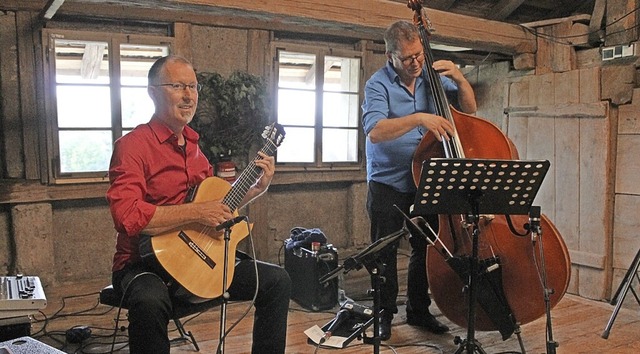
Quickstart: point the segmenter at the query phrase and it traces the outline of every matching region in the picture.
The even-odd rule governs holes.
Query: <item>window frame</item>
[[[291,171],[364,170],[366,161],[364,153],[365,145],[365,138],[362,126],[361,107],[364,97],[364,59],[365,55],[363,51],[353,49],[353,45],[338,46],[328,43],[301,43],[282,40],[275,40],[271,46],[271,56],[273,59],[272,80],[271,84],[273,95],[272,115],[277,122],[278,115],[279,65],[278,59],[280,51],[288,51],[316,55],[316,86],[315,90],[316,98],[314,133],[315,142],[314,149],[315,162],[282,162],[276,161],[279,171]],[[322,126],[323,94],[324,71],[319,69],[324,67],[323,63],[326,56],[332,56],[350,58],[356,58],[360,60],[358,88],[358,107],[357,128],[357,160],[353,162],[322,162],[322,128],[331,128]]]
[[[120,67],[120,45],[129,44],[157,46],[167,46],[170,54],[175,46],[173,37],[159,35],[127,34],[111,32],[100,32],[80,30],[58,29],[46,29],[42,31],[44,79],[44,104],[47,142],[46,147],[46,161],[49,181],[53,184],[84,183],[108,181],[107,171],[75,172],[61,172],[59,130],[57,111],[56,82],[55,43],[56,39],[64,39],[82,41],[96,41],[108,43],[109,73],[109,87],[111,98],[111,124],[109,128],[111,131],[112,143],[122,135],[123,129],[122,125]]]

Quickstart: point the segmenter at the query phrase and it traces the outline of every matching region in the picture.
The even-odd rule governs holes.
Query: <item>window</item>
[[[55,181],[104,178],[108,169],[114,141],[131,130],[139,124],[147,122],[153,113],[153,104],[146,91],[148,70],[156,59],[169,54],[169,45],[166,37],[128,36],[52,30],[45,33],[48,45],[47,52],[47,108],[48,126],[52,140],[50,148],[50,170]]]
[[[277,162],[320,167],[330,167],[336,165],[359,165],[361,146],[359,116],[361,85],[361,61],[355,52],[330,50],[330,48],[322,49],[288,46],[277,50],[277,121],[285,128],[286,136],[277,153]]]

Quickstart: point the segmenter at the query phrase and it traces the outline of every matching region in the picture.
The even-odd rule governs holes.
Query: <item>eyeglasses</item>
[[[184,88],[187,88],[191,91],[200,91],[202,88],[202,84],[193,84],[173,83],[164,83],[166,84],[150,85],[153,86],[167,86],[171,88],[172,90],[177,91],[182,91],[186,89]]]
[[[414,60],[420,63],[424,60],[424,51],[420,53],[412,56],[406,57],[401,57],[396,55],[396,58],[401,61],[401,62],[404,66],[408,66],[412,64],[413,64]]]

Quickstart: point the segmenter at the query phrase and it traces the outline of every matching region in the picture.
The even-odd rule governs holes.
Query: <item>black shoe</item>
[[[445,325],[437,320],[434,316],[429,315],[421,318],[408,317],[406,322],[410,325],[415,326],[422,327],[426,329],[435,334],[441,334],[449,331],[449,328]]]
[[[384,315],[380,317],[379,330],[378,337],[383,341],[390,339],[391,335],[391,329],[393,316],[386,316]]]

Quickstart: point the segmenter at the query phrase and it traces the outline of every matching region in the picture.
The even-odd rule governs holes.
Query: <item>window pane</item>
[[[323,143],[322,162],[357,162],[358,133],[357,129],[323,129]]]
[[[49,74],[55,86],[55,93],[51,95],[55,101],[50,107],[55,107],[55,112],[47,112],[53,121],[53,129],[58,135],[53,137],[59,150],[54,152],[57,163],[55,177],[76,177],[57,175],[62,174],[85,172],[107,172],[113,141],[140,124],[148,122],[154,111],[153,104],[147,93],[147,77],[149,69],[157,59],[169,54],[171,39],[159,36],[155,40],[147,36],[139,40],[146,44],[136,43],[138,39],[128,36],[93,33],[82,34],[78,33],[58,33],[50,36],[54,41],[54,61],[55,71]],[[110,45],[119,47],[118,55],[114,57]],[[119,94],[110,94],[118,90]]]
[[[316,56],[313,54],[289,52],[285,51],[280,51],[278,54],[278,86],[282,88],[300,88],[315,89],[316,76],[315,73],[315,64]]]
[[[278,78],[277,121],[287,127],[287,138],[278,152],[277,162],[315,163],[319,168],[324,163],[344,162],[358,163],[358,152],[360,119],[359,114],[361,63],[360,58],[336,56],[337,51],[315,47],[308,50],[313,53],[305,53],[281,50],[277,53],[278,57]],[[322,135],[322,141],[315,140]],[[322,102],[318,101],[322,94]],[[343,51],[348,56],[349,52]]]
[[[161,57],[168,55],[169,51],[167,46],[155,46],[131,44],[122,44],[120,47],[120,68],[121,72],[120,77],[122,86],[142,86],[146,87],[148,83],[147,76],[149,70],[155,61]]]
[[[328,127],[358,127],[359,117],[359,99],[357,94],[335,93],[326,93],[325,91],[323,99],[323,126]]]
[[[102,171],[107,171],[112,151],[112,136],[111,131],[59,131],[60,160],[61,173]]]
[[[57,98],[57,104],[58,126],[63,128],[80,127],[96,127],[107,128],[111,127],[111,115],[110,94],[108,86],[66,85],[58,85],[56,90]]]
[[[278,89],[278,123],[285,125],[313,126],[315,121],[315,93],[312,91],[305,91],[285,89]]]
[[[124,128],[134,128],[138,125],[149,121],[154,112],[154,108],[153,103],[147,92],[146,87],[142,88],[138,87],[123,87],[121,91],[122,119],[122,124]]]
[[[304,128],[286,127],[285,125],[284,130],[288,133],[277,151],[277,162],[314,162],[314,157],[315,135],[313,128]]]
[[[346,58],[331,56],[325,57],[324,91],[358,92],[359,88],[360,66],[360,59],[356,58]]]
[[[154,112],[154,108],[153,103],[147,92],[148,78],[148,71],[156,60],[169,54],[169,48],[166,46],[148,45],[128,44],[120,44],[120,71],[121,91],[122,125],[125,128],[133,128],[140,124],[148,122]]]
[[[71,40],[55,39],[55,47],[56,83],[76,83],[109,84],[108,45],[106,42],[77,41]]]

